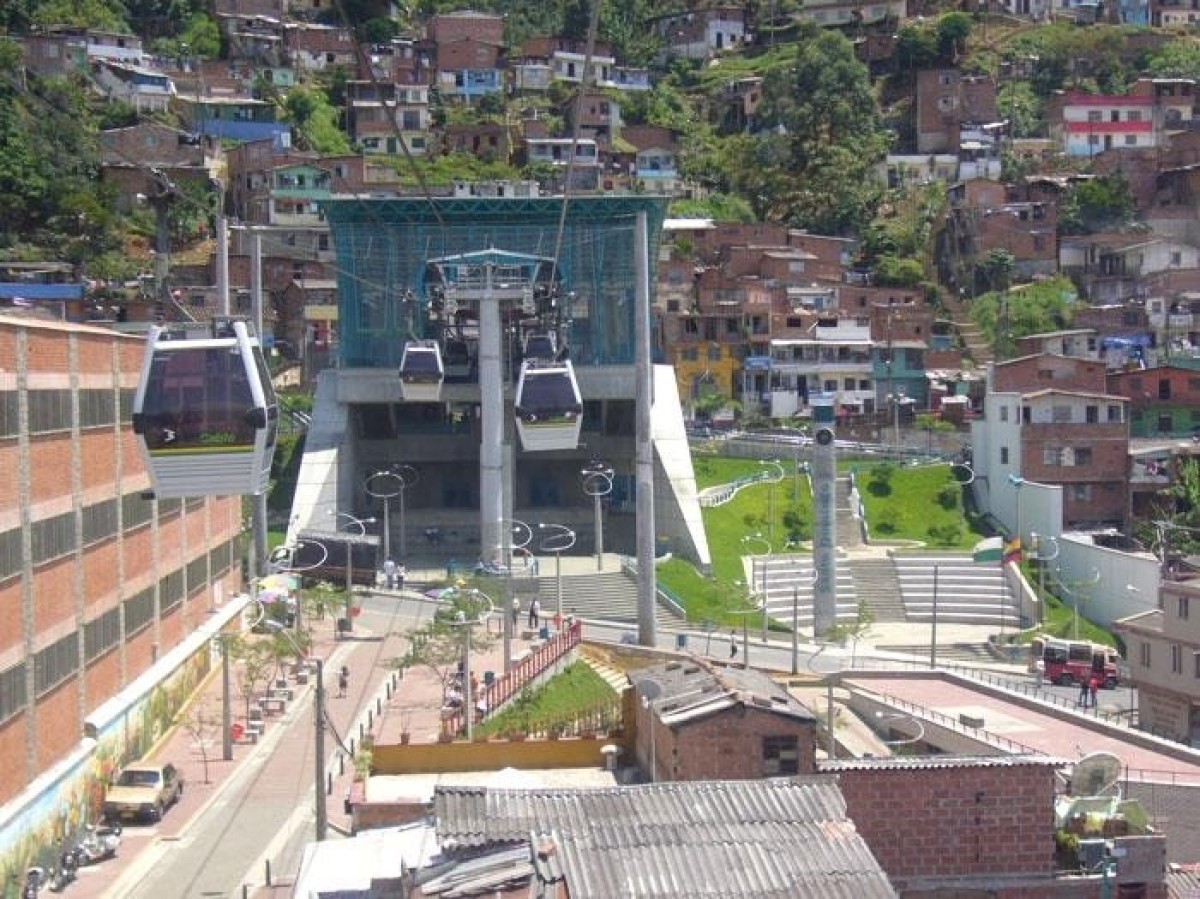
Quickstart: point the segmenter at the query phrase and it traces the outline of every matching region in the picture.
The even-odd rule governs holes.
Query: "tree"
[[[828,629],[822,637],[823,641],[844,644],[849,640],[852,649],[851,668],[855,666],[856,658],[857,644],[859,640],[869,635],[871,629],[875,622],[875,616],[865,602],[861,601],[857,605],[855,619],[849,623],[838,622]]]
[[[203,765],[205,785],[211,783],[209,767],[209,748],[214,736],[220,733],[222,725],[220,712],[212,708],[208,700],[200,699],[187,707],[181,717],[180,724],[193,739],[193,743],[200,751]]]
[[[856,59],[852,44],[840,33],[809,27],[798,42],[794,64],[789,70],[768,72],[763,81],[763,98],[758,114],[761,130],[752,138],[751,153],[731,162],[737,166],[732,177],[752,205],[766,213],[765,218],[827,234],[856,233],[868,222],[882,193],[874,167],[885,151],[888,141],[866,67]]]
[[[456,588],[443,596],[450,604],[437,612],[429,622],[408,632],[409,648],[405,655],[392,661],[395,666],[401,668],[421,666],[430,671],[438,679],[444,699],[453,685],[464,656],[465,646],[469,644],[471,652],[487,651],[495,642],[483,625],[466,625],[458,623],[460,613],[462,621],[477,621],[491,606],[491,599],[484,592],[471,588]],[[499,609],[498,614],[504,614],[507,610]]]
[[[942,62],[950,64],[955,63],[964,51],[972,29],[971,18],[963,12],[952,12],[939,17],[936,28],[936,38],[938,54]]]
[[[308,87],[298,86],[289,91],[284,101],[284,118],[293,125],[297,137],[296,141],[298,149],[315,151],[324,155],[346,154],[350,152],[350,144],[348,138],[338,125],[338,114],[324,92]]]
[[[1125,228],[1135,220],[1135,208],[1128,181],[1120,172],[1074,183],[1069,189],[1059,221],[1059,232],[1065,234],[1087,234]]]
[[[989,251],[979,267],[980,274],[991,290],[996,291],[1005,291],[1011,283],[1016,263],[1014,254],[1006,248],[996,247]]]
[[[238,663],[236,681],[238,695],[245,703],[245,717],[249,721],[252,701],[265,690],[278,665],[278,660],[271,641],[253,639],[238,636],[227,638],[226,651],[230,652],[230,657]]]

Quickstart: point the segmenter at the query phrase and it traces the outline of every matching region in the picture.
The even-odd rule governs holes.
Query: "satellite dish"
[[[1076,798],[1105,796],[1112,794],[1119,794],[1119,782],[1123,767],[1121,760],[1113,754],[1105,751],[1096,751],[1088,754],[1075,763],[1071,776],[1069,795]]]

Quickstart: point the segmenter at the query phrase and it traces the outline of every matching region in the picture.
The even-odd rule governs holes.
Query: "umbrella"
[[[261,604],[283,603],[294,604],[294,600],[287,591],[275,589],[264,589],[259,591],[256,598]]]
[[[296,589],[299,587],[299,579],[296,575],[289,574],[276,573],[264,577],[259,580],[259,586],[260,590],[272,590],[283,593],[287,593]]]

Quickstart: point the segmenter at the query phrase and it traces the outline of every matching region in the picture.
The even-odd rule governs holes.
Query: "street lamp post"
[[[465,611],[460,609],[455,613],[455,618],[449,625],[462,628],[464,637],[463,681],[464,715],[468,742],[473,740],[473,725],[475,713],[475,700],[472,694],[470,659],[470,641],[471,627],[486,623],[494,609],[491,597],[482,591],[475,588],[466,592],[475,597],[481,597],[486,604],[486,608],[478,613],[474,619],[467,620]]]
[[[1061,577],[1061,569],[1056,567],[1056,579],[1058,580],[1059,588],[1067,592],[1072,601],[1073,616],[1072,623],[1072,639],[1078,639],[1079,633],[1079,593],[1084,590],[1088,590],[1100,582],[1100,571],[1093,567],[1088,578],[1070,582],[1064,581]]]
[[[651,710],[652,708],[650,697],[642,696],[642,708],[648,712],[647,720],[650,733],[650,776],[651,782],[656,782],[656,742],[654,714]]]
[[[603,533],[602,498],[612,492],[614,484],[614,469],[606,463],[598,460],[592,460],[581,471],[583,492],[593,498],[595,543],[597,571],[603,571]]]
[[[314,704],[314,736],[315,742],[314,757],[315,825],[315,841],[324,841],[327,833],[327,812],[325,786],[326,775],[325,770],[324,728],[325,722],[325,698],[323,676],[323,659],[314,656],[309,660],[315,667]],[[304,651],[295,641],[291,633],[276,622],[268,622],[276,633],[280,634],[290,643],[300,657],[304,657]]]
[[[1057,538],[1050,535],[1040,535],[1035,532],[1031,532],[1030,537],[1031,547],[1034,553],[1034,558],[1038,563],[1038,625],[1044,623],[1045,617],[1045,571],[1047,563],[1058,558],[1060,552]],[[1053,543],[1053,555],[1044,555],[1042,551],[1044,541],[1049,541]]]
[[[503,535],[503,544],[500,548],[505,588],[505,613],[502,617],[503,649],[503,663],[506,674],[510,669],[512,662],[512,642],[514,626],[510,607],[514,597],[512,581],[514,553],[519,550],[524,550],[532,540],[534,530],[526,523],[518,519],[507,519],[500,522],[499,532]]]
[[[405,493],[408,488],[414,485],[419,478],[417,469],[405,463],[393,463],[371,474],[364,480],[364,489],[367,494],[383,501],[383,551],[385,559],[391,559],[390,542],[390,502],[392,498],[399,497],[400,557],[402,561],[406,558]]]
[[[774,471],[767,476],[769,486],[768,493],[768,540],[773,542],[774,536],[774,524],[775,512],[774,505],[775,485],[784,479],[786,475],[784,468],[778,460],[760,460],[759,465],[774,466]]]
[[[346,549],[345,582],[345,629],[348,631],[352,629],[352,592],[353,580],[352,545],[348,540],[345,545]],[[359,536],[366,536],[366,525],[375,523],[375,517],[359,518],[348,512],[331,510],[329,514],[335,517],[335,523],[337,518],[344,517],[352,524],[359,528]]]
[[[301,575],[305,572],[322,567],[328,559],[329,553],[328,548],[324,543],[307,537],[289,546],[282,546],[277,549],[271,560],[272,572],[280,574],[294,574]],[[295,553],[308,546],[316,546],[321,552],[319,559],[310,565],[295,566]],[[295,612],[294,629],[299,633],[302,629],[302,613],[303,600],[301,579],[297,579],[296,584],[297,595]],[[282,552],[280,558],[275,557]]]
[[[1008,482],[1015,488],[1015,531],[1018,542],[1022,540],[1021,503],[1021,493],[1026,481],[1024,478],[1013,473],[1008,473]]]
[[[563,612],[563,601],[561,567],[561,554],[574,546],[576,541],[576,535],[574,531],[565,525],[552,523],[538,523],[538,530],[544,534],[539,545],[539,552],[553,552],[556,560],[555,570],[556,586],[556,608],[557,620],[561,623]]]
[[[768,631],[769,619],[767,604],[768,595],[767,576],[768,565],[772,550],[771,542],[760,534],[747,535],[742,538],[743,542],[754,541],[760,542],[766,546],[766,552],[759,554],[751,554],[752,564],[750,575],[754,575],[755,561],[761,560],[762,629],[762,641],[766,643]]]

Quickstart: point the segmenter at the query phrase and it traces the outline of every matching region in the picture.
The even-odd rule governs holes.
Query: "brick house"
[[[1007,249],[1015,259],[1014,278],[1023,281],[1058,272],[1059,250],[1057,234],[1058,207],[1054,202],[1011,200],[1004,185],[986,179],[977,179],[953,185],[947,192],[948,208],[943,244],[945,252],[938,254],[938,263],[944,278],[971,285],[973,289],[987,289],[988,285],[974,284],[977,268],[993,249]]]
[[[1200,370],[1167,364],[1157,368],[1112,373],[1108,378],[1108,390],[1113,394],[1127,398],[1129,405],[1130,431],[1132,438],[1171,438],[1188,437],[1200,432]]]
[[[348,112],[347,125],[350,138],[367,153],[397,155],[403,151],[398,141],[403,140],[411,155],[425,155],[429,149],[432,115],[429,106],[429,89],[427,85],[398,83],[394,81],[379,81],[354,80],[346,83]]]
[[[722,6],[718,5],[665,15],[653,22],[653,30],[667,44],[666,57],[704,60],[730,49],[737,48],[747,41],[746,11],[738,6]]]
[[[503,16],[468,9],[449,13],[438,14],[430,20],[427,31],[429,39],[438,46],[458,41],[473,40],[497,47],[503,45]]]
[[[1122,302],[1131,297],[1147,296],[1152,276],[1172,270],[1197,268],[1200,263],[1200,250],[1188,243],[1148,234],[1099,233],[1079,235],[1063,235],[1059,241],[1059,269],[1077,284],[1088,301],[1094,305],[1105,305]]]
[[[996,84],[989,76],[967,75],[955,68],[918,71],[916,92],[917,112],[916,117],[917,127],[916,144],[918,153],[959,152],[961,127],[971,123],[979,125],[996,122],[998,115],[996,100]]]
[[[631,675],[636,695],[637,744],[634,750],[641,766],[656,781],[735,780],[806,774],[814,772],[817,720],[805,706],[760,670],[720,666],[698,657],[639,669]]]
[[[504,122],[448,124],[441,131],[440,149],[441,153],[465,153],[487,162],[497,161],[504,162],[509,160],[513,150],[508,126]]]
[[[986,429],[988,436],[973,441],[987,456],[981,467],[993,482],[1007,473],[1019,478],[1063,487],[1063,529],[1086,529],[1098,526],[1123,526],[1127,518],[1129,493],[1127,398],[1107,392],[1104,361],[1040,354],[993,364],[985,407],[985,422],[976,422],[977,429]]]
[[[284,48],[294,68],[302,72],[320,72],[340,67],[357,72],[357,59],[355,42],[353,33],[343,28],[320,25],[287,23],[284,28]]]
[[[129,127],[105,130],[100,133],[102,178],[118,187],[117,208],[126,212],[133,208],[138,194],[151,194],[156,181],[147,169],[159,168],[174,182],[190,180],[206,182],[210,175],[208,154],[209,142],[197,135],[158,123],[146,121]]]

